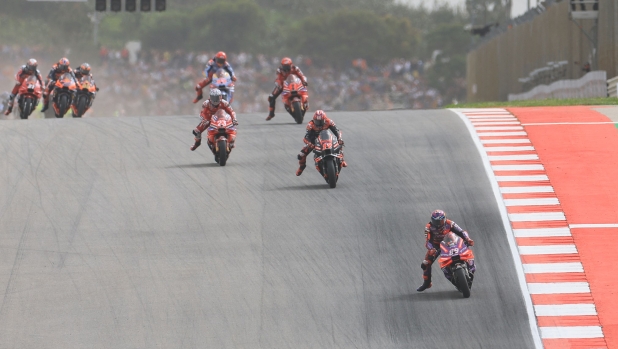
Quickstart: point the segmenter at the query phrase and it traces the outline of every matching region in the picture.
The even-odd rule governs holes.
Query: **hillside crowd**
[[[142,50],[132,59],[127,50],[115,51],[102,48],[97,62],[89,62],[93,67],[92,72],[100,89],[89,116],[162,115],[186,115],[199,113],[199,104],[193,104],[195,83],[204,77],[203,68],[215,52],[167,52]],[[350,111],[371,110],[436,108],[443,104],[440,93],[426,84],[423,73],[423,62],[397,59],[380,66],[370,66],[362,59],[355,60],[342,68],[318,66],[308,57],[290,57],[309,79],[309,103],[311,109]],[[281,58],[244,53],[228,54],[228,59],[238,78],[232,107],[239,113],[262,113],[266,116],[268,109],[267,97],[274,86],[275,73]],[[44,76],[58,59],[42,48],[2,45],[0,49],[0,92],[12,89],[14,74],[28,58],[36,58],[39,62],[39,68]],[[277,114],[286,113],[280,101],[277,101]],[[76,67],[83,63],[71,60],[71,66]]]

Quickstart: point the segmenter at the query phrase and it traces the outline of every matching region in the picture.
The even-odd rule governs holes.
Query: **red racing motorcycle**
[[[313,152],[314,152],[314,159],[317,170],[324,178],[331,188],[335,188],[342,165],[343,154],[342,151],[342,145],[338,142],[338,138],[328,129],[321,131],[315,140]]]
[[[36,108],[42,95],[42,87],[35,75],[31,75],[23,81],[18,91],[19,96],[17,100],[18,105],[19,109],[19,114],[21,119],[27,119]]]
[[[297,76],[291,73],[285,80],[282,93],[282,101],[286,110],[294,119],[298,124],[302,124],[304,116],[308,106],[308,92],[306,87],[302,83],[301,79]]]
[[[446,278],[456,287],[458,291],[462,293],[464,298],[469,298],[474,275],[476,268],[473,251],[467,245],[464,240],[453,232],[449,232],[440,244],[440,251],[439,264]]]
[[[225,166],[225,165],[234,146],[236,135],[236,128],[230,115],[223,110],[218,110],[211,118],[210,124],[208,128],[208,138],[213,141],[213,144],[208,144],[215,157],[215,161],[221,166]]]

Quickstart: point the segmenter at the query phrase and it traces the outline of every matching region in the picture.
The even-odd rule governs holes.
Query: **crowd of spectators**
[[[204,77],[203,68],[215,52],[200,52],[139,50],[135,56],[127,50],[109,50],[102,48],[97,62],[90,62],[96,82],[100,89],[89,116],[162,115],[185,115],[198,113],[200,104],[193,104],[192,100],[195,96],[195,83]],[[341,68],[318,66],[309,57],[291,56],[294,61],[309,79],[309,103],[311,109],[358,111],[371,110],[436,108],[442,105],[442,99],[438,91],[427,86],[423,77],[423,62],[397,59],[380,66],[370,66],[362,59],[357,59]],[[239,113],[268,113],[267,97],[273,88],[276,70],[281,58],[243,53],[237,54],[229,53],[228,59],[238,77],[232,106]],[[0,92],[11,89],[15,72],[30,57],[39,59],[39,68],[44,76],[59,57],[53,57],[45,49],[0,45]],[[285,113],[285,109],[278,100],[277,114]],[[83,63],[72,61],[73,68]]]

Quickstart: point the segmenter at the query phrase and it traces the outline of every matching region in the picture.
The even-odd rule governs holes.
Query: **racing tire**
[[[218,147],[219,163],[220,166],[225,166],[227,159],[227,141],[225,140],[219,140],[217,144]]]
[[[34,103],[32,99],[32,98],[29,97],[24,100],[23,104],[23,108],[21,109],[20,116],[21,119],[28,119],[29,116],[32,112]]]
[[[73,117],[81,118],[85,113],[86,111],[87,102],[87,98],[84,96],[83,96],[79,98],[77,105],[77,115],[73,115]]]
[[[293,114],[294,120],[295,118],[296,123],[301,124],[303,123],[303,113],[301,107],[301,105],[299,101],[296,101],[292,103]]]
[[[470,296],[470,289],[466,278],[466,274],[463,268],[460,268],[456,269],[454,274],[456,281],[456,285],[460,292],[462,292],[464,298],[469,298]]]
[[[336,187],[337,180],[337,176],[335,168],[335,160],[331,158],[326,160],[327,180],[328,183],[331,189]]]
[[[60,113],[55,116],[58,118],[63,118],[67,111],[68,111],[69,105],[70,104],[69,97],[65,94],[63,94],[59,96],[58,106],[59,112]]]

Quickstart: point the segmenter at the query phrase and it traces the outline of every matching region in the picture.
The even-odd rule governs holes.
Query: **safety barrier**
[[[607,81],[608,97],[618,97],[618,76],[615,77],[608,80]]]
[[[571,80],[563,80],[557,81],[549,85],[540,85],[527,92],[518,94],[508,94],[508,101],[519,100],[546,99],[586,98],[601,97],[607,97],[608,93],[607,75],[605,71],[594,71],[588,73],[579,79]]]

